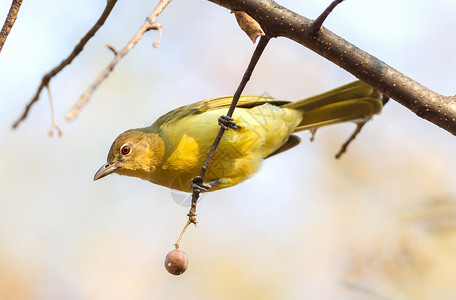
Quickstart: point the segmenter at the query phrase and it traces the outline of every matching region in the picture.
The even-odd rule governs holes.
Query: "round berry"
[[[188,258],[185,252],[176,248],[168,253],[165,259],[165,267],[167,271],[171,274],[175,275],[179,275],[185,272],[188,266]]]

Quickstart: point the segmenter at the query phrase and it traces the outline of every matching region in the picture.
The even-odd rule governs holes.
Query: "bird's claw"
[[[190,183],[190,187],[193,192],[202,193],[207,192],[210,190],[211,186],[210,184],[204,182],[202,177],[200,176],[195,176]]]
[[[235,123],[233,118],[225,115],[223,115],[218,118],[218,124],[223,128],[226,130],[229,128],[236,130],[241,128],[241,126]]]

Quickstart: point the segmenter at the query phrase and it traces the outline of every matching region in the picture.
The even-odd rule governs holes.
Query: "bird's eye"
[[[130,153],[131,149],[132,148],[128,145],[123,145],[125,146],[122,146],[121,150],[121,154],[126,155]]]

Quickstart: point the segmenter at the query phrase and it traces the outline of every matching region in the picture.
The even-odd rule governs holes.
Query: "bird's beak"
[[[95,181],[108,175],[112,173],[116,170],[118,169],[118,167],[115,163],[111,164],[110,163],[106,163],[98,170],[94,176],[93,180]]]

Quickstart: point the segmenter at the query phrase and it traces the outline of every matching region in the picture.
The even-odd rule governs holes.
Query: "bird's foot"
[[[211,186],[210,184],[204,182],[202,177],[200,176],[195,176],[190,183],[190,187],[193,192],[195,192],[202,193],[207,192],[210,190]]]
[[[218,124],[223,128],[226,130],[229,128],[236,130],[241,128],[241,126],[235,123],[233,118],[225,115],[223,115],[218,118]]]

